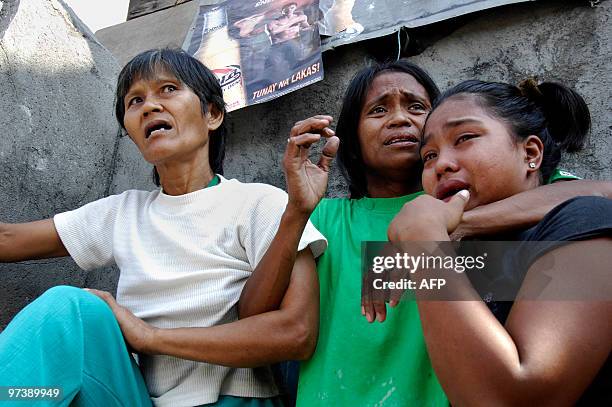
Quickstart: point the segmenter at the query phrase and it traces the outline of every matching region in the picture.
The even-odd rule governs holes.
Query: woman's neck
[[[387,177],[382,177],[375,174],[366,174],[368,197],[375,198],[393,198],[411,194],[422,190],[420,173],[415,177],[409,177],[407,178],[404,176],[400,178]]]
[[[181,195],[203,189],[209,184],[215,175],[212,170],[207,160],[198,160],[194,163],[187,163],[165,164],[157,165],[156,168],[159,175],[161,185],[165,194],[172,195]]]

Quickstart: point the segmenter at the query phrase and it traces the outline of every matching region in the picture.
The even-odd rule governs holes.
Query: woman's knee
[[[109,331],[109,328],[117,327],[117,322],[112,312],[106,303],[94,295],[79,288],[66,286],[57,286],[48,290],[19,312],[3,332],[11,332],[18,337],[27,331],[40,333],[44,331],[43,338],[52,338],[58,335],[66,336],[68,332],[72,335],[79,332],[83,333],[90,330],[101,330]]]
[[[60,286],[55,286],[48,289],[42,294],[40,298],[57,299],[61,299],[77,297],[81,296],[83,293],[87,294],[87,292],[80,288],[72,286],[62,285],[58,285]]]
[[[66,286],[56,286],[47,290],[37,301],[39,301],[59,318],[67,319],[72,318],[93,318],[100,323],[106,319],[115,320],[111,310],[105,302],[96,296],[78,287]]]

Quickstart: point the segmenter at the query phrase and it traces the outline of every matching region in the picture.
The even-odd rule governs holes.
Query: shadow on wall
[[[19,6],[20,0],[4,0],[0,2],[0,38],[4,38],[4,33],[10,24],[14,17],[17,11]]]

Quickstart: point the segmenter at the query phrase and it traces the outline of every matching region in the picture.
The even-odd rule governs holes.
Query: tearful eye
[[[473,134],[466,134],[461,136],[456,140],[456,144],[460,144],[466,141],[477,137],[477,135]]]
[[[370,112],[370,114],[381,114],[386,112],[386,110],[385,108],[381,106],[376,106],[378,107],[374,107]]]
[[[435,152],[428,152],[422,156],[422,161],[425,163],[430,160],[435,158],[437,156]]]
[[[166,85],[163,87],[163,91],[167,93],[172,92],[178,89],[177,88],[177,87],[173,85]]]

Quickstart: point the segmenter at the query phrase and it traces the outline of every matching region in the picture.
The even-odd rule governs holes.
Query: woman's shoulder
[[[106,206],[112,207],[123,206],[127,204],[132,205],[139,205],[148,200],[152,199],[159,194],[159,190],[148,191],[132,189],[120,192],[103,197],[93,201],[84,206],[93,206],[97,207]]]
[[[343,208],[351,206],[351,200],[347,198],[323,198],[319,203],[315,209],[313,214],[317,214],[319,216],[336,216],[342,212]]]
[[[587,196],[579,196],[566,201],[552,209],[537,225],[524,232],[522,240],[553,241],[559,241],[582,240],[612,233],[612,200],[603,197]]]
[[[315,226],[325,235],[323,231],[328,229],[331,224],[337,225],[342,222],[344,209],[350,205],[350,200],[347,198],[323,198],[316,207],[311,215],[310,219]]]
[[[337,208],[350,205],[351,203],[351,199],[342,197],[338,198],[323,198],[319,204],[320,207],[325,209],[326,210],[334,209]]]
[[[584,214],[584,209],[590,209],[599,211],[593,215],[597,216],[601,211],[601,214],[607,214],[612,206],[612,201],[611,199],[599,196],[579,196],[570,199],[560,204],[549,213],[562,212],[569,213]]]
[[[251,183],[242,182],[236,179],[229,179],[221,178],[221,182],[218,186],[212,187],[218,191],[212,196],[212,200],[218,205],[220,210],[227,210],[242,214],[250,219],[255,214],[275,214],[280,216],[284,211],[288,201],[288,196],[285,191],[275,186],[269,184],[253,182]]]

